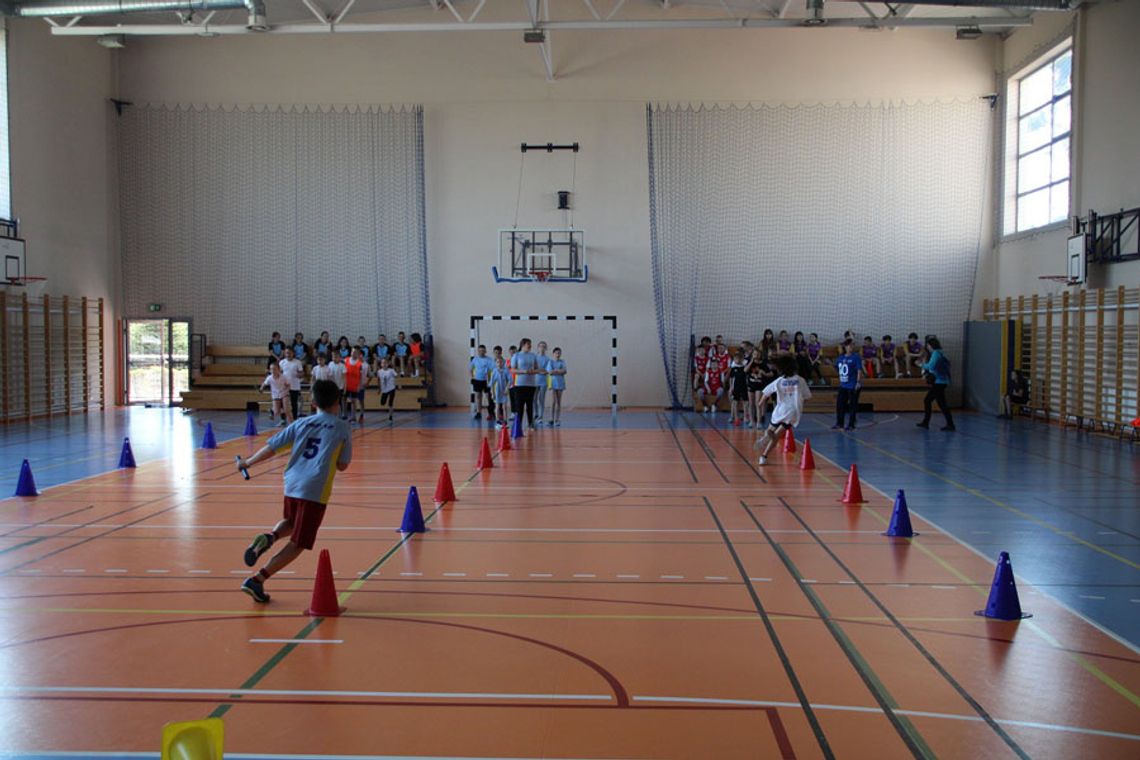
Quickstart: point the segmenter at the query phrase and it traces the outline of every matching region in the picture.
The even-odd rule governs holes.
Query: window
[[[1009,82],[1007,105],[1006,213],[1004,226],[1006,234],[1014,234],[1067,220],[1070,206],[1070,153],[1072,114],[1072,44],[1067,41]]]
[[[0,17],[0,218],[11,219],[9,148],[8,89],[7,74],[7,30],[4,20]]]

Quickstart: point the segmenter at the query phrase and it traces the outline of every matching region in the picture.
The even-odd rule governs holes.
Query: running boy
[[[395,370],[391,369],[389,361],[385,358],[380,360],[380,366],[377,372],[377,377],[380,394],[380,404],[381,408],[387,405],[389,422],[393,420],[394,399],[397,387],[397,376]]]
[[[774,396],[777,401],[775,409],[772,414],[770,425],[761,438],[757,439],[760,449],[758,464],[762,466],[767,464],[767,455],[783,431],[797,427],[802,415],[804,402],[812,397],[806,379],[797,375],[795,357],[789,354],[783,354],[777,358],[777,367],[781,375],[764,389],[761,404],[766,404],[768,398]]]
[[[264,390],[267,386],[270,390],[272,402],[272,419],[280,419],[280,425],[283,426],[294,421],[288,401],[289,381],[282,373],[279,364],[271,364],[269,373],[258,390]]]
[[[278,522],[271,532],[259,534],[245,551],[244,562],[250,568],[279,539],[288,537],[288,543],[276,553],[262,569],[242,583],[241,589],[259,603],[269,603],[270,597],[262,585],[271,577],[292,563],[303,551],[312,549],[330,496],[335,472],[346,470],[352,460],[351,432],[347,424],[336,418],[339,411],[339,395],[335,384],[328,381],[316,381],[312,390],[318,413],[296,421],[270,438],[264,447],[247,460],[237,459],[238,470],[251,467],[282,452],[290,451],[289,460],[284,473],[284,506],[282,520]]]

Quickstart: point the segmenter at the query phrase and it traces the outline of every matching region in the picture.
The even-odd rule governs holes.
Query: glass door
[[[190,372],[189,351],[190,321],[180,319],[127,319],[126,324],[126,403],[160,406],[169,406],[180,402],[182,393],[190,388]]]

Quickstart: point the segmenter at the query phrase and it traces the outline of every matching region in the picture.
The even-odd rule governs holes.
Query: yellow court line
[[[1070,656],[1081,667],[1136,707],[1140,709],[1140,697],[1085,657],[1065,647],[1035,623],[1030,621],[1022,621],[1026,626],[1048,644]],[[1018,510],[945,477],[921,467],[860,439],[852,439],[902,463],[929,474],[952,485],[993,503],[998,506],[1018,514],[1023,514]],[[949,572],[983,596],[988,596],[988,589],[975,582],[917,539],[911,539],[911,543]],[[1025,516],[1030,520],[1046,527],[1062,536],[1067,535],[1031,517]],[[821,453],[820,458],[838,468],[836,463]],[[871,485],[869,486],[885,498],[890,498],[880,490]],[[838,488],[837,484],[824,474],[825,479],[834,487]],[[872,514],[882,522],[883,518],[871,509]],[[1140,567],[1124,559],[1120,558],[1128,564]],[[1086,543],[1077,538],[1073,537],[1077,542]],[[1088,544],[1093,548],[1103,551],[1094,545]],[[1114,557],[1111,552],[1103,552]]]

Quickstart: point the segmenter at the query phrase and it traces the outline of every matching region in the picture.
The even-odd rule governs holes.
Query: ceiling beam
[[[800,19],[771,19],[761,18],[731,19],[671,19],[603,21],[539,21],[536,27],[546,30],[742,29],[781,28],[805,28]],[[966,17],[926,17],[899,19],[887,17],[876,22],[863,18],[831,18],[826,25],[813,28],[822,30],[836,28],[955,28],[959,26],[973,26],[990,30],[1033,26],[1032,18]],[[525,21],[467,23],[450,22],[430,23],[355,23],[336,25],[336,33],[454,32],[459,31],[522,31],[534,29],[535,25]],[[201,29],[172,24],[124,25],[55,27],[51,34],[61,36],[97,36],[105,34],[123,34],[141,36],[181,36],[201,34]],[[211,34],[230,35],[251,33],[258,34],[317,34],[330,32],[330,24],[303,23],[274,25],[266,32],[252,32],[243,25],[214,26],[209,29]]]

